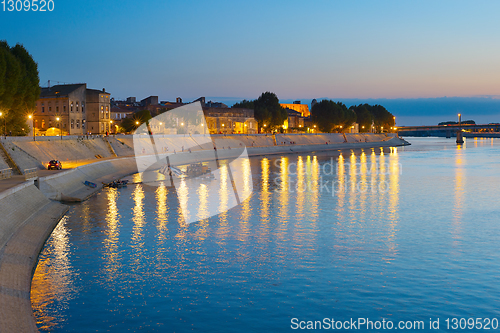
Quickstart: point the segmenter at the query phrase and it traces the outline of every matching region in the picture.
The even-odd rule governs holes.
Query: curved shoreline
[[[136,157],[123,157],[116,159],[96,162],[50,176],[39,178],[37,182],[37,187],[29,182],[10,190],[8,194],[0,193],[0,206],[6,197],[14,202],[18,202],[16,196],[19,192],[24,191],[20,197],[29,203],[35,196],[41,206],[28,208],[24,207],[21,199],[18,209],[11,210],[14,220],[7,223],[13,225],[10,229],[11,234],[3,236],[4,242],[0,237],[0,309],[0,332],[39,332],[31,305],[30,295],[32,278],[36,268],[40,251],[56,226],[69,207],[53,200],[63,201],[67,197],[82,201],[101,190],[103,186],[98,185],[94,188],[83,185],[84,180],[92,181],[99,184],[110,181],[137,172]],[[380,142],[366,142],[323,145],[286,145],[267,147],[247,147],[248,156],[258,156],[282,154],[312,153],[321,151],[365,149],[385,147],[403,146],[409,144],[401,139],[395,137],[389,140]],[[219,151],[221,159],[231,157],[231,150]],[[18,211],[24,211],[25,215],[17,216]]]

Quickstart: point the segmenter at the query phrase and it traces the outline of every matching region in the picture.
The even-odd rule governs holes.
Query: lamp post
[[[60,129],[60,138],[62,142],[62,128],[60,120],[60,117],[56,117],[56,121],[58,122],[58,125]]]
[[[31,125],[33,133],[33,141],[36,141],[35,136],[35,131],[34,122],[33,115],[28,115],[28,117],[31,121],[32,124]]]
[[[457,132],[457,136],[456,143],[458,144],[462,144],[464,143],[462,131],[461,126],[461,115],[459,112],[458,117],[458,123],[459,127]]]
[[[4,119],[4,137],[6,140],[6,113],[4,116],[3,112],[0,112],[0,117],[3,117]]]

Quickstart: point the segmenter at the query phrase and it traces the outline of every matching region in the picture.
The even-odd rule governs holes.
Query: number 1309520
[[[55,4],[53,0],[3,0],[0,2],[2,11],[15,12],[20,12],[24,11],[26,12],[30,11],[37,12],[44,12],[48,11],[51,12],[54,10]]]

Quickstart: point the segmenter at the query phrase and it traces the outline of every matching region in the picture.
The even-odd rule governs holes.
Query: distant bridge
[[[489,124],[461,124],[426,126],[401,126],[397,128],[400,136],[413,136],[420,137],[433,136],[450,138],[457,135],[457,132],[461,131],[465,137],[500,137],[500,123],[493,123]]]

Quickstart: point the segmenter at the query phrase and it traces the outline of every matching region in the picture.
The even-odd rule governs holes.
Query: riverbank
[[[48,237],[69,207],[55,201],[82,201],[102,189],[102,184],[138,172],[138,163],[149,163],[151,155],[112,158],[103,160],[96,158],[96,162],[79,166],[73,169],[25,182],[6,191],[0,193],[0,211],[7,213],[0,217],[0,306],[3,310],[0,314],[0,332],[36,332],[37,329],[30,302],[30,289],[32,275],[36,266],[38,255]],[[271,154],[284,154],[307,153],[332,150],[343,150],[401,146],[409,143],[396,137],[386,137],[381,141],[352,136],[347,142],[337,142],[332,134],[323,144],[297,144],[298,140],[309,142],[316,140],[322,141],[326,138],[317,136],[301,138],[293,136],[285,138],[290,141],[275,142],[272,146],[248,146],[247,151],[249,156],[261,156]],[[37,160],[34,156],[21,149],[11,141],[16,163],[27,161],[32,165],[43,166],[44,160]],[[198,150],[191,152],[185,151],[174,154],[188,161],[203,161],[203,156],[213,154],[212,150]],[[230,149],[232,142],[217,151],[219,159],[234,158],[239,149]],[[65,154],[71,151],[65,145],[83,144],[72,142],[62,143],[58,141],[57,146],[63,145]],[[46,140],[42,145],[45,150],[37,148],[41,155],[45,156],[50,141]],[[121,140],[117,145],[130,147],[123,148],[121,152],[128,152],[133,149]],[[85,186],[84,181],[95,183],[95,187]],[[259,140],[268,142],[270,138],[261,136]],[[173,153],[158,154],[159,159]],[[48,150],[56,158],[59,153]],[[29,146],[24,138],[27,147],[38,145],[32,142]],[[255,140],[246,135],[246,140]],[[231,140],[226,136],[220,140]],[[91,151],[86,153],[90,157]],[[97,145],[102,146],[99,140]]]

